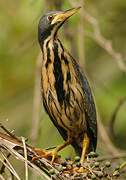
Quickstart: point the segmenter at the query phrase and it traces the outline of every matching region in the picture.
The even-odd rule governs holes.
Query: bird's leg
[[[67,141],[65,141],[62,145],[58,146],[53,150],[51,151],[45,150],[41,149],[43,150],[39,149],[34,149],[35,152],[41,152],[42,154],[42,155],[35,157],[34,156],[32,160],[40,159],[41,158],[45,158],[52,157],[51,161],[51,165],[52,165],[54,161],[57,156],[57,153],[62,149],[71,143],[72,140],[69,134],[68,135]]]
[[[84,135],[83,143],[83,147],[80,161],[80,162],[83,167],[84,163],[85,157],[89,144],[90,141],[88,136],[86,132]]]
[[[63,142],[65,143],[55,148],[52,152],[52,158],[51,163],[52,165],[54,161],[56,156],[57,156],[57,153],[62,149],[71,143],[71,139],[70,136],[68,136],[67,141]]]

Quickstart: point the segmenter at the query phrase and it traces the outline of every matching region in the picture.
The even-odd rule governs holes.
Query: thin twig
[[[106,143],[106,147],[110,154],[111,153],[113,155],[119,154],[119,150],[114,146],[109,137],[108,133],[107,133],[105,128],[100,118],[98,117],[99,132],[100,136],[102,139],[104,143],[105,145]]]
[[[25,176],[26,180],[28,180],[28,170],[27,157],[27,151],[25,142],[25,138],[23,136],[22,138],[23,145],[24,149],[24,153],[25,163]]]
[[[85,68],[85,36],[84,23],[82,13],[83,15],[84,5],[84,0],[80,0],[80,3],[82,7],[79,11],[79,16],[78,31],[78,50],[79,60],[80,64],[83,69]]]
[[[121,54],[115,51],[112,46],[112,42],[110,40],[106,40],[102,35],[100,30],[98,21],[93,17],[85,11],[83,13],[85,19],[90,22],[93,26],[94,33],[93,31],[93,33],[88,31],[85,32],[86,35],[91,37],[93,39],[104,49],[115,59],[117,63],[119,68],[123,71],[126,72],[126,66],[122,57]]]
[[[119,169],[121,170],[122,169],[125,167],[126,167],[126,161],[121,164]]]
[[[110,127],[109,125],[110,129],[110,134],[113,139],[115,137],[114,130],[114,126],[117,115],[117,114],[119,111],[121,107],[126,101],[126,97],[122,99],[121,99],[117,105],[114,111],[110,120]]]
[[[13,134],[6,128],[5,127],[0,121],[0,127],[9,135],[13,138],[17,139],[17,137]],[[18,138],[18,140],[19,140],[19,139]]]
[[[3,164],[4,164],[9,171],[13,174],[14,174],[14,175],[18,180],[22,180],[20,178],[14,169],[13,169],[8,165],[0,158],[0,160],[2,163]]]
[[[96,41],[102,48],[106,50],[108,54],[110,54],[117,63],[119,68],[126,73],[126,65],[123,59],[121,54],[115,51],[112,46],[112,42],[110,40],[106,40],[102,35],[100,29],[98,20],[92,16],[83,8],[83,12],[82,13],[83,19],[84,19],[90,23],[93,27],[93,32],[87,31],[85,31],[85,35],[89,36],[90,37]],[[72,5],[76,6],[78,5],[77,2],[73,1],[68,1],[73,4]]]
[[[101,157],[97,158],[97,161],[104,161],[109,159],[113,160],[111,159],[116,159],[125,158],[126,157],[126,153],[119,153],[121,154],[112,155],[108,155]]]
[[[44,159],[32,161],[32,159],[35,155],[34,148],[26,144],[27,154],[27,165],[33,170],[41,176],[39,177],[44,177],[45,179],[50,180],[50,176],[49,171],[50,169],[54,169],[54,170],[56,174],[56,178],[53,177],[53,179],[65,180],[64,179],[59,173],[59,171],[54,167],[56,166],[51,166],[48,160]],[[19,143],[17,139],[11,139],[13,138],[5,134],[1,133],[0,134],[0,146],[7,150],[7,152],[11,153],[13,156],[22,161],[25,163],[26,159],[25,157],[24,159],[24,152],[23,143]],[[3,160],[2,163],[2,164],[11,169],[12,174],[14,174],[15,175],[10,166],[8,167],[7,162],[6,164]]]
[[[106,40],[100,33],[98,34],[87,31],[86,30],[85,35],[86,35],[90,37],[96,41],[100,46],[108,52],[108,54],[112,56],[113,58],[114,59],[115,59],[117,63],[119,68],[126,73],[126,64],[125,66],[123,59],[122,61],[122,57],[121,54],[115,51],[112,46],[112,42],[110,40]]]
[[[3,174],[4,173],[5,167],[3,164],[0,170],[0,174]],[[9,158],[11,154],[9,153],[7,156],[7,160]],[[6,163],[6,160],[3,161]]]
[[[100,29],[98,20],[96,19],[92,16],[85,10],[83,12],[83,17],[91,24],[92,24],[94,32],[94,33],[89,32],[88,30],[86,33],[86,35],[90,36],[93,39],[104,49],[115,59],[119,67],[122,71],[126,72],[126,66],[122,57],[121,54],[115,51],[112,46],[112,42],[110,40],[106,40],[102,35]]]
[[[0,173],[0,178],[1,180],[5,180],[5,179]]]
[[[32,167],[32,171],[33,170],[37,173],[39,173],[37,174],[41,176],[39,177],[43,177],[47,179],[48,180],[50,180],[50,178],[44,173],[43,172],[39,167],[36,166],[38,165],[35,165],[29,161],[28,160],[28,164],[31,169]],[[3,141],[2,143],[4,148],[12,154],[13,156],[22,161],[25,162],[25,158],[15,150],[13,148],[9,148],[9,146],[6,146],[6,143],[5,146]]]
[[[125,167],[126,167],[126,161],[124,162],[120,165],[119,169],[114,171],[113,176],[114,176],[118,173]]]
[[[12,169],[13,173],[11,172],[15,177],[15,174],[17,178],[18,176],[18,174],[17,173],[11,164],[8,159],[0,149],[1,154],[5,160],[4,162],[8,164],[11,169]]]

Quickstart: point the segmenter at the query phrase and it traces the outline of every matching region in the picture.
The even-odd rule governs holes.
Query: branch
[[[126,65],[125,65],[123,60],[121,54],[116,52],[113,48],[112,46],[112,42],[110,40],[106,40],[100,33],[98,34],[95,33],[97,32],[91,33],[93,32],[86,31],[85,34],[86,35],[90,37],[96,41],[100,46],[108,52],[108,54],[110,54],[116,61],[120,69],[126,73]]]
[[[101,157],[98,158],[97,161],[104,161],[109,159],[110,160],[124,158],[126,158],[126,153],[119,153],[121,154],[109,155],[108,155]]]
[[[15,171],[13,167],[6,156],[4,154],[0,149],[0,152],[2,156],[5,160],[3,161],[0,157],[0,160],[4,166],[5,167],[9,170],[11,174],[12,174],[19,180],[21,180],[19,176],[16,171]],[[1,175],[3,173],[2,171]]]
[[[22,140],[24,151],[25,165],[25,179],[28,180],[28,169],[27,156],[27,151],[25,142],[25,138],[23,137],[22,136]]]
[[[85,69],[85,32],[84,27],[83,14],[82,16],[83,12],[84,8],[83,9],[84,3],[84,1],[82,0],[80,0],[80,2],[82,5],[82,7],[79,12],[80,12],[80,16],[78,24],[78,52],[79,58],[78,56],[80,64],[83,69]]]
[[[2,167],[0,171],[0,179],[4,180],[4,176],[3,175],[5,168],[7,168],[13,178],[13,180],[15,176],[18,180],[22,180],[21,179],[16,171],[10,162],[9,159],[10,154],[17,159],[25,163],[25,174],[26,180],[28,179],[28,167],[31,169],[40,176],[40,178],[48,180],[67,180],[71,179],[74,180],[79,179],[83,179],[90,180],[92,176],[96,176],[98,180],[100,180],[101,179],[97,177],[99,173],[106,174],[105,163],[104,165],[103,161],[99,167],[99,170],[96,170],[95,165],[96,161],[102,161],[106,158],[95,158],[89,154],[90,156],[90,160],[88,154],[86,159],[85,160],[85,167],[81,166],[80,168],[79,164],[75,161],[70,161],[72,160],[66,161],[65,167],[62,163],[61,159],[57,156],[56,162],[52,165],[50,165],[50,161],[44,158],[37,160],[32,161],[33,157],[38,157],[38,153],[37,155],[34,150],[35,148],[25,143],[25,139],[23,138],[18,138],[12,137],[10,131],[9,134],[10,135],[3,133],[0,132],[0,153],[2,157],[0,160],[2,163]],[[109,179],[115,176],[111,174],[112,170],[111,169],[108,175],[108,179]],[[122,157],[122,156],[117,154],[117,156],[112,157],[110,156],[111,159]],[[9,152],[8,156],[5,155],[5,151]],[[7,133],[9,131],[2,125],[4,128]],[[53,176],[50,172],[54,171]],[[123,154],[125,158],[126,154]],[[123,166],[124,167],[125,163]],[[34,178],[35,180],[35,175]]]
[[[121,107],[126,101],[126,97],[122,99],[121,99],[119,103],[117,105],[112,115],[110,122],[110,129],[109,129],[111,137],[114,139],[115,136],[114,131],[114,126],[117,115],[117,114],[119,111]]]
[[[83,8],[83,13],[81,10],[81,16],[86,20],[93,26],[93,31],[95,32],[85,31],[85,35],[89,36],[90,37],[96,41],[102,48],[106,50],[108,54],[109,54],[114,58],[117,63],[119,68],[126,73],[126,64],[125,64],[121,54],[115,51],[112,46],[112,42],[109,40],[107,40],[102,36],[99,25],[98,20],[96,19],[92,16]],[[68,1],[74,6],[78,6],[78,3],[73,0],[74,1],[70,1],[70,0]]]
[[[100,30],[98,20],[94,18],[94,17],[89,14],[84,10],[83,13],[83,17],[91,24],[92,24],[94,32],[93,33],[88,31],[85,32],[87,36],[89,36],[93,39],[104,49],[115,59],[119,67],[122,71],[126,72],[126,66],[122,57],[121,54],[115,51],[112,46],[112,42],[110,40],[106,40],[102,35]]]
[[[44,179],[50,180],[51,178],[51,174],[50,176],[49,172],[52,168],[55,172],[55,177],[52,178],[53,179],[65,180],[65,178],[61,178],[63,177],[59,174],[58,168],[56,162],[54,166],[51,166],[49,161],[48,160],[43,158],[40,160],[38,160],[32,161],[32,158],[37,156],[34,151],[34,147],[31,146],[27,144],[25,144],[24,139],[23,137],[23,143],[20,139],[22,138],[15,138],[2,124],[2,129],[5,129],[5,132],[9,132],[9,135],[4,133],[0,132],[0,152],[3,157],[4,157],[5,161],[4,162],[1,158],[0,160],[5,167],[19,180],[20,180],[20,178],[18,174],[11,164],[8,160],[8,157],[6,157],[3,154],[2,150],[5,150],[15,157],[17,159],[24,162],[26,168],[27,166],[30,168],[34,171],[41,177],[46,178]],[[2,175],[3,171],[4,173],[4,168],[2,168],[3,170],[0,171]],[[27,168],[26,169],[26,171],[28,171]],[[27,175],[28,177],[28,174]]]
[[[107,132],[106,131],[106,130],[102,122],[98,116],[98,118],[99,132],[100,136],[102,139],[104,143],[105,145],[106,143],[106,147],[109,153],[111,153],[113,155],[119,154],[119,150],[114,146],[109,137]]]

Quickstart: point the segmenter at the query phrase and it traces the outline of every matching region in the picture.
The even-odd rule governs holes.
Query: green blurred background
[[[73,2],[79,5],[83,6],[83,1],[54,0],[50,1],[38,0],[1,0],[0,3],[0,121],[18,136],[23,136],[28,138],[30,143],[43,148],[61,144],[63,141],[56,129],[52,124],[48,116],[44,113],[42,102],[40,106],[39,115],[40,119],[38,131],[38,137],[36,141],[32,142],[31,134],[33,123],[33,112],[34,110],[33,105],[35,82],[36,64],[40,49],[37,39],[37,28],[40,17],[46,12],[54,10],[65,10],[73,7]],[[119,101],[126,96],[126,75],[119,67],[115,59],[102,47],[93,39],[85,35],[82,38],[84,39],[85,67],[92,89],[93,89],[98,111],[104,125],[108,133],[111,116]],[[94,17],[98,20],[101,33],[106,39],[111,40],[114,51],[121,54],[125,64],[126,50],[126,1],[122,0],[94,0],[85,0],[84,7],[90,15]],[[80,18],[80,14],[72,16],[59,33],[60,38],[66,48],[73,54],[77,60],[79,56],[79,52],[78,49],[80,48],[78,39]],[[114,144],[119,148],[125,150],[126,148],[126,102],[122,107],[117,116],[114,126],[114,130],[116,137]],[[84,31],[92,32],[93,30],[92,25],[83,18],[83,25]],[[74,153],[72,148],[68,147],[60,152],[64,156]],[[98,151],[102,154],[105,148],[99,140]]]

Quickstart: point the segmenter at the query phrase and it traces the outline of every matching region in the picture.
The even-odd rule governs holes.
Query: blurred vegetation
[[[59,7],[63,10],[68,9],[73,7],[69,0],[54,0],[50,2],[47,2],[43,0],[15,0],[11,1],[7,0],[1,0],[0,3],[0,121],[4,123],[8,127],[15,132],[15,135],[28,137],[29,141],[32,127],[33,103],[35,76],[35,68],[37,59],[40,49],[37,39],[37,28],[39,19],[45,12],[55,10]],[[120,100],[126,96],[126,74],[120,70],[115,60],[108,53],[93,40],[87,36],[85,36],[85,60],[86,58],[85,66],[94,94],[98,111],[106,129],[108,129],[111,116],[116,106]],[[94,0],[96,1],[86,0],[84,6],[84,8],[94,17],[98,20],[101,33],[107,39],[111,40],[114,50],[122,55],[124,62],[126,55],[126,23],[125,19],[126,15],[126,2],[123,0]],[[45,113],[41,102],[40,115],[40,125],[38,131],[38,139],[36,142],[36,146],[47,147],[54,146],[63,142],[63,141],[56,129],[52,124],[48,117]],[[66,23],[65,27],[69,29],[70,33],[72,33],[72,40],[68,39],[64,33],[65,29],[61,29],[60,38],[63,42],[65,47],[73,52],[76,59],[78,59],[78,32],[79,14],[74,16]],[[114,128],[116,139],[114,142],[118,148],[126,150],[126,113],[125,115],[126,107],[126,102],[122,107],[117,116]],[[60,152],[64,155],[74,153],[72,148],[69,147]],[[88,22],[84,20],[84,29],[92,31],[92,27]],[[102,153],[102,150],[105,148],[101,142],[99,142],[98,151]],[[80,1],[76,1],[78,5],[82,5]],[[73,51],[71,42],[74,43],[74,49]],[[60,2],[63,6],[59,6]],[[19,168],[24,168],[20,166]]]

